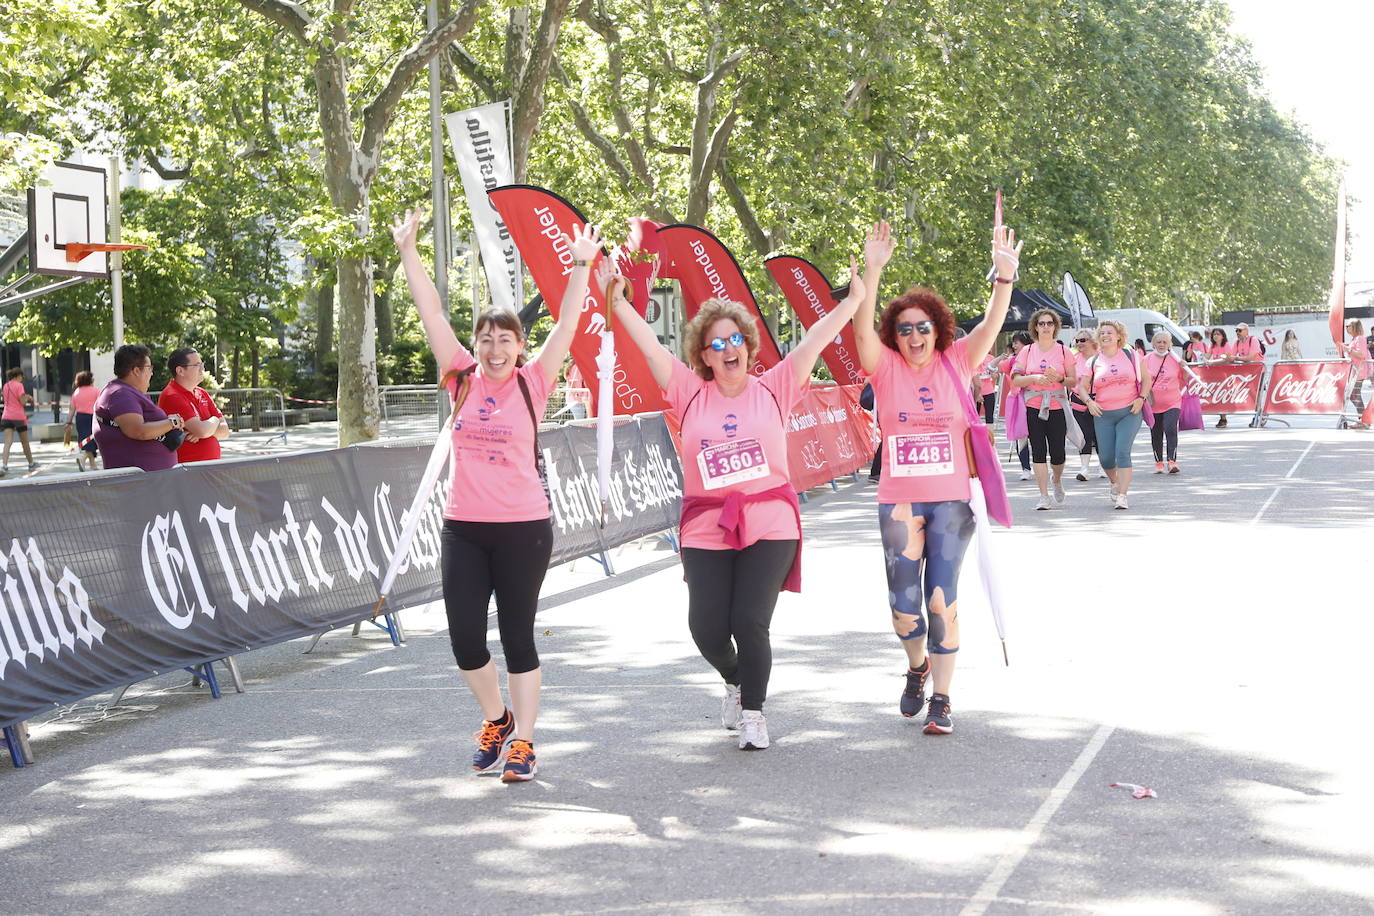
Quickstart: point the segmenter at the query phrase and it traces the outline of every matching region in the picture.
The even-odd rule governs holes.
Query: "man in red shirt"
[[[185,441],[176,452],[178,463],[218,459],[221,455],[220,440],[229,437],[230,429],[209,393],[199,386],[204,376],[204,366],[199,353],[191,348],[181,348],[172,352],[167,361],[172,378],[159,396],[158,407],[169,415],[178,414],[184,420]]]

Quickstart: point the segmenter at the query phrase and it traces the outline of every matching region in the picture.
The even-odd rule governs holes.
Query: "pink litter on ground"
[[[1132,797],[1137,799],[1150,798],[1157,798],[1157,793],[1151,788],[1134,784],[1126,783],[1112,783],[1109,787],[1117,787],[1132,790]]]

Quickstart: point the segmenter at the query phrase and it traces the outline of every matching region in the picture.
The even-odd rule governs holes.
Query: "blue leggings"
[[[1143,421],[1143,411],[1132,413],[1128,406],[1104,411],[1102,415],[1094,418],[1094,427],[1101,466],[1105,469],[1132,468],[1131,452],[1134,439]]]
[[[928,651],[937,654],[951,654],[958,651],[958,645],[946,645],[946,614],[950,620],[957,620],[957,587],[962,560],[975,530],[974,516],[967,500],[879,505],[879,519],[885,559],[890,604],[894,628],[900,640],[911,640],[926,636]],[[928,608],[937,589],[942,592],[944,610],[923,614],[923,605]]]

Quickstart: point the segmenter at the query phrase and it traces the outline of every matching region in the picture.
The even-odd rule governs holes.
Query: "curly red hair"
[[[906,308],[918,308],[925,312],[935,326],[936,338],[935,347],[937,351],[945,351],[955,341],[957,325],[953,311],[943,298],[929,288],[912,287],[886,305],[879,321],[879,337],[882,344],[894,351],[898,350],[896,328],[897,318]]]

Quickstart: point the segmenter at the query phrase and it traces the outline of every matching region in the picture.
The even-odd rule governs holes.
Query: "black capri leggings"
[[[539,593],[550,562],[553,538],[552,521],[547,519],[516,522],[478,522],[445,519],[441,537],[441,562],[443,593],[452,647],[459,668],[467,671],[481,669],[492,659],[487,647],[488,605],[493,591],[496,597],[498,627],[508,673],[517,674],[535,670],[540,666],[533,631]]]
[[[1177,461],[1178,428],[1181,409],[1177,407],[1154,413],[1154,422],[1151,428],[1151,438],[1155,462],[1165,462],[1165,447],[1167,443],[1167,461]]]
[[[1083,444],[1079,449],[1079,455],[1090,455],[1096,448],[1096,440],[1095,425],[1091,414],[1087,409],[1080,411],[1073,411],[1074,418],[1082,433]]]
[[[798,550],[798,540],[761,540],[740,550],[683,548],[681,554],[689,592],[689,628],[701,655],[718,671],[727,684],[740,685],[742,707],[751,710],[762,710],[771,671],[770,623],[777,600]]]
[[[1063,465],[1065,461],[1066,422],[1063,409],[1051,409],[1047,420],[1040,420],[1039,408],[1033,408],[1027,405],[1027,426],[1033,463],[1045,463],[1048,455],[1049,463],[1053,465]]]
[[[996,413],[995,415],[996,392],[982,395],[985,422],[990,429],[995,425]]]

